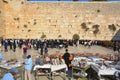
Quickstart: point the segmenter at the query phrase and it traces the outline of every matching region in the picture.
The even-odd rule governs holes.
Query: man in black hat
[[[71,76],[72,66],[71,62],[72,60],[70,53],[69,54],[68,49],[66,49],[64,55],[63,54],[63,58],[65,61],[66,66],[67,64],[68,70],[67,72],[68,76]]]

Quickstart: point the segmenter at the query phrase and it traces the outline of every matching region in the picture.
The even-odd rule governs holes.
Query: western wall
[[[34,39],[41,39],[42,34],[46,35],[45,39],[72,39],[73,35],[75,34],[79,34],[81,40],[82,39],[101,40],[111,40],[119,30],[120,28],[120,2],[86,2],[88,3],[80,2],[30,2],[26,0],[0,0],[0,37],[7,38],[18,39],[22,38],[23,39],[29,39],[27,38]],[[109,26],[110,25],[114,25],[114,29],[110,29]],[[96,25],[99,27],[92,27]]]

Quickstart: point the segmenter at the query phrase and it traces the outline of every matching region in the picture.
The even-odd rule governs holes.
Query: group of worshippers
[[[41,49],[41,53],[42,55],[42,51],[44,47],[47,48],[47,47],[52,48],[60,48],[65,47],[66,49],[69,45],[73,46],[73,44],[78,44],[76,43],[80,41],[75,42],[77,41],[73,40],[58,40],[60,39],[56,40],[58,39],[54,40],[52,39],[48,40],[44,39],[46,40],[34,39],[4,39],[6,40],[2,40],[1,43],[4,47],[4,51],[7,52],[8,51],[8,47],[9,47],[11,51],[12,49],[15,53],[17,45],[20,49],[21,49],[23,45],[25,45],[30,48],[32,48],[32,47],[36,50],[37,50]]]
[[[4,51],[7,52],[10,48],[11,51],[12,49],[14,53],[15,52],[17,47],[17,45],[20,49],[25,47],[22,46],[24,45],[29,49],[34,48],[35,50],[39,50],[39,52],[42,56],[43,53],[47,53],[48,51],[48,41],[46,40],[28,40],[30,39],[26,40],[24,40],[20,39],[22,40],[16,39],[7,39],[3,41],[1,41],[1,45],[5,46],[4,47]],[[9,46],[9,49],[8,48]]]

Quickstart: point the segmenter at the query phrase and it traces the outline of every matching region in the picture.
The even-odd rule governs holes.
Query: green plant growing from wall
[[[108,24],[108,28],[112,31],[116,31],[116,26],[113,24],[109,25]]]
[[[20,18],[18,17],[13,19],[18,22],[17,28],[19,29]]]
[[[92,28],[94,29],[93,34],[96,36],[98,34],[100,25],[96,24],[97,25],[93,25]]]
[[[29,29],[28,32],[31,32],[31,29]]]
[[[25,23],[24,28],[27,28],[27,25]]]
[[[61,38],[62,36],[63,35],[58,35],[58,38]]]
[[[18,22],[17,28],[19,29],[19,25],[20,21],[19,23],[20,18],[18,17],[13,19]]]
[[[100,11],[98,8],[97,12],[99,13]]]
[[[116,26],[113,24],[109,25],[108,24],[108,28],[113,32],[113,35],[116,30]]]
[[[15,20],[19,20],[19,17],[15,18],[13,19]]]
[[[74,40],[79,40],[80,36],[79,38],[79,34],[74,34],[73,37]]]
[[[35,18],[34,21],[33,25],[36,25],[37,23]]]
[[[88,28],[86,28],[85,31],[86,32],[90,29]]]
[[[18,17],[13,19],[16,21],[19,21],[21,19]]]
[[[30,24],[30,22],[27,23]]]
[[[85,33],[85,37],[86,36],[86,32],[90,29],[86,26],[88,25],[84,22],[81,24],[81,28],[84,29]]]
[[[47,36],[43,33],[42,32],[41,39],[47,38],[45,37]]]
[[[33,20],[36,21],[36,19]]]
[[[86,29],[87,27],[87,26],[85,22],[84,21],[81,25],[82,29]]]
[[[23,0],[21,3],[22,4],[24,4]]]
[[[8,1],[4,0],[2,0],[4,3],[8,4]]]
[[[98,34],[99,30],[100,29],[95,29],[93,32],[94,35],[96,36]]]
[[[18,17],[16,19],[18,22],[20,18]]]
[[[36,25],[37,23],[35,21],[33,25]]]
[[[84,21],[81,25],[82,29],[84,29],[85,32],[89,30],[89,29]]]
[[[120,27],[119,23],[118,25],[117,23],[116,26]]]
[[[95,25],[93,25],[92,28],[97,29],[101,26],[97,24]]]

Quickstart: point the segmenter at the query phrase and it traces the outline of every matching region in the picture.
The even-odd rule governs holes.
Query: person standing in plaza
[[[65,62],[66,66],[67,64],[68,70],[67,72],[68,76],[71,76],[72,70],[72,66],[71,62],[73,58],[72,56],[68,51],[68,49],[64,50],[66,51],[63,56],[63,58]]]
[[[26,59],[27,55],[27,48],[26,44],[23,48],[23,58]]]
[[[14,39],[13,46],[13,52],[17,51],[16,50],[16,44]]]
[[[2,42],[0,40],[0,51],[2,51]]]
[[[8,51],[7,47],[8,45],[8,41],[6,39],[4,42],[4,49],[6,53]]]
[[[0,63],[2,61],[3,57],[1,51],[0,54]]]
[[[26,60],[24,64],[25,64],[25,80],[32,80],[31,76],[32,64],[32,60],[31,55],[28,55]]]
[[[11,68],[9,72],[5,73],[5,74],[2,79],[3,80],[15,80],[14,77],[19,71],[15,68]]]

